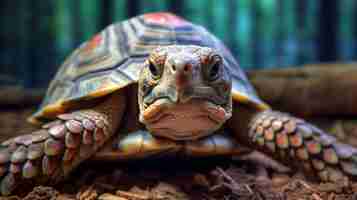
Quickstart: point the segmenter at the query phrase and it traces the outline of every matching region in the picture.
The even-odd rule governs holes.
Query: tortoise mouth
[[[191,140],[200,138],[208,135],[220,128],[225,121],[231,117],[231,113],[226,111],[223,107],[206,100],[200,99],[192,99],[184,103],[174,103],[168,98],[160,98],[145,108],[145,109],[140,115],[140,121],[145,124],[148,129],[155,135],[177,140]]]

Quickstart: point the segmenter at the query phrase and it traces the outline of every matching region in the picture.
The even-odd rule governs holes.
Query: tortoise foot
[[[107,129],[106,118],[97,112],[85,111],[87,112],[77,112],[69,114],[63,114],[58,116],[57,120],[44,125],[41,129],[28,135],[24,135],[9,139],[1,144],[0,157],[0,177],[1,175],[0,190],[2,195],[10,195],[18,185],[29,180],[34,181],[48,179],[51,183],[55,183],[61,180],[77,165],[82,161],[90,156],[109,136]]]
[[[340,143],[333,137],[327,134],[318,128],[302,120],[283,113],[270,111],[266,111],[257,115],[253,120],[250,127],[249,137],[254,144],[256,144],[257,148],[273,156],[289,166],[294,166],[303,167],[308,172],[317,174],[322,181],[337,182],[343,179],[357,176],[357,149],[347,144]]]

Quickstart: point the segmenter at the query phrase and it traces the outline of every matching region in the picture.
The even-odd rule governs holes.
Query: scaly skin
[[[55,183],[61,180],[79,164],[93,155],[113,134],[120,122],[125,106],[125,102],[124,95],[112,95],[109,99],[92,109],[81,110],[66,114],[59,115],[56,120],[50,123],[46,124],[39,130],[30,134],[16,137],[2,143],[0,154],[0,174],[1,178],[0,189],[2,195],[10,195],[16,187],[27,180],[37,181],[38,180],[50,180]]]
[[[200,99],[214,104],[212,108],[215,114],[222,113],[221,116],[231,116],[232,107],[226,97],[231,94],[224,89],[231,84],[229,76],[222,64],[220,55],[212,49],[196,46],[177,46],[159,47],[150,55],[140,76],[139,83],[139,90],[140,120],[155,135],[155,124],[166,125],[159,136],[175,139],[172,132],[189,122],[182,119],[180,113],[174,109],[177,104],[184,104],[193,99]],[[306,170],[316,172],[322,181],[329,181],[336,182],[342,178],[357,175],[357,149],[345,144],[338,143],[334,137],[328,135],[316,127],[300,119],[282,113],[269,110],[264,111],[251,107],[243,102],[234,102],[232,118],[227,122],[227,126],[232,129],[240,143],[247,143],[254,149],[260,149],[281,160],[290,166],[294,163],[299,166],[303,166]],[[197,105],[187,104],[186,111],[191,106],[191,112],[184,112],[196,125],[204,122],[192,116]],[[204,133],[196,134],[194,139],[200,139],[206,135],[209,130],[213,132],[218,129],[210,128]],[[197,128],[193,125],[186,138],[192,137]],[[161,117],[165,110],[168,116]],[[221,124],[228,118],[222,117]],[[210,78],[207,74],[213,75],[214,79]],[[199,85],[199,89],[195,90]]]
[[[153,52],[145,63],[139,79],[138,86],[139,119],[146,127],[148,131],[140,131],[121,138],[117,149],[109,148],[107,152],[99,152],[99,158],[107,158],[144,156],[148,156],[154,153],[164,153],[171,150],[193,156],[204,156],[241,153],[239,145],[231,139],[236,136],[238,143],[250,143],[252,148],[262,150],[283,161],[291,167],[294,163],[318,174],[321,180],[336,182],[348,176],[357,176],[357,149],[347,145],[338,143],[335,139],[314,126],[300,119],[282,113],[269,110],[261,111],[257,107],[245,109],[251,104],[244,102],[236,102],[232,110],[232,84],[229,74],[223,66],[223,59],[215,50],[205,47],[176,45],[159,48]],[[56,120],[48,124],[44,125],[42,129],[31,134],[17,137],[4,142],[0,151],[0,190],[3,195],[8,195],[15,189],[17,185],[28,180],[50,179],[56,182],[62,179],[79,164],[83,161],[94,156],[99,149],[111,136],[117,132],[126,106],[127,87],[114,92],[101,103],[91,109],[81,109],[68,114],[58,115]],[[134,113],[129,107],[130,112],[126,117]]]
[[[357,175],[357,149],[348,145],[340,143],[333,137],[325,133],[320,129],[309,123],[301,119],[293,117],[287,114],[268,110],[258,114],[254,117],[250,124],[249,133],[249,137],[252,143],[259,149],[273,156],[289,165],[302,166],[306,171],[316,173],[322,181],[338,182],[346,177],[352,177]]]

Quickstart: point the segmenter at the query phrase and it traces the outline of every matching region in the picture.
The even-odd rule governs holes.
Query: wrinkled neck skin
[[[139,119],[153,135],[167,138],[175,140],[195,140],[211,134],[218,130],[232,114],[231,80],[224,67],[224,61],[215,51],[207,47],[191,46],[168,46],[156,49],[149,57],[139,77],[138,98],[140,112]]]

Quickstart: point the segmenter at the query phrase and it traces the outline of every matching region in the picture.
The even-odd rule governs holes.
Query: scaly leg
[[[68,175],[78,164],[92,156],[115,131],[119,124],[125,107],[125,95],[121,94],[113,94],[100,104],[92,109],[81,110],[66,114],[59,115],[56,120],[44,125],[42,129],[27,135],[19,136],[6,141],[2,143],[0,153],[0,190],[2,195],[7,195],[11,194],[18,184],[22,183],[27,180],[50,180],[53,182],[58,182]]]
[[[260,149],[288,164],[294,163],[297,165],[303,166],[305,170],[316,173],[322,181],[336,182],[346,177],[357,176],[357,149],[346,144],[339,143],[334,137],[327,134],[318,128],[301,119],[296,118],[284,113],[276,112],[268,110],[254,116],[249,127],[249,140]]]

